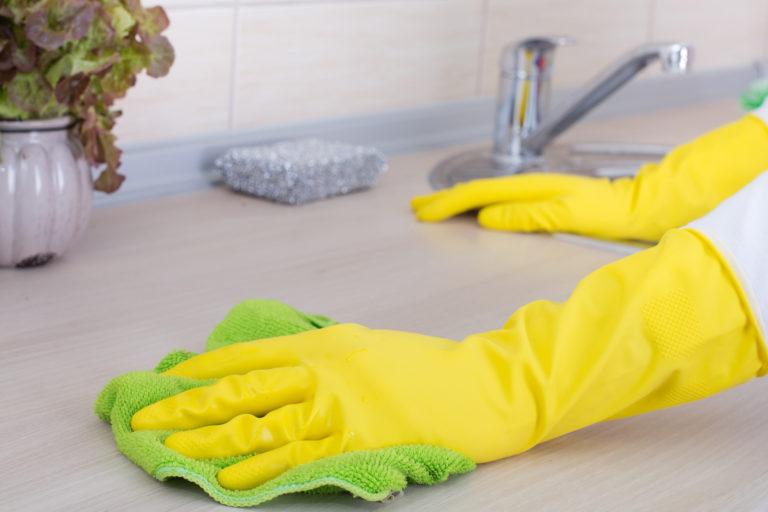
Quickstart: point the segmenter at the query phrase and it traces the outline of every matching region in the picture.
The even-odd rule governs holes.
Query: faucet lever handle
[[[503,50],[501,56],[501,63],[502,71],[515,72],[525,72],[527,68],[530,68],[530,64],[536,63],[537,67],[545,66],[550,67],[552,59],[551,55],[557,47],[564,46],[570,46],[576,43],[576,39],[566,36],[538,36],[524,39],[506,45]]]
[[[517,42],[516,45],[521,48],[528,48],[532,49],[536,48],[547,49],[553,49],[559,46],[571,46],[577,43],[575,39],[569,36],[541,36],[539,37],[531,37]]]

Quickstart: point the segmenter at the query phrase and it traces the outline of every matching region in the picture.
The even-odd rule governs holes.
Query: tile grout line
[[[765,71],[764,67],[767,60],[768,62],[768,32],[767,30],[763,37],[763,43],[760,54],[761,53],[759,62],[756,66],[756,70],[762,75]],[[768,23],[768,4],[764,5],[765,12],[763,12],[763,18],[766,23]]]
[[[229,96],[228,129],[233,132],[235,128],[235,109],[237,97],[237,81],[239,74],[239,61],[240,53],[239,48],[240,2],[239,0],[234,3],[233,10],[233,20],[232,41],[231,62]]]
[[[657,0],[649,0],[649,11],[648,24],[646,30],[646,42],[652,42],[653,40],[655,21],[656,23],[657,5]]]
[[[485,70],[485,55],[487,48],[487,44],[489,9],[490,9],[489,2],[491,0],[482,0],[481,24],[478,63],[476,67],[476,75],[474,96],[479,97],[482,93],[482,83]]]

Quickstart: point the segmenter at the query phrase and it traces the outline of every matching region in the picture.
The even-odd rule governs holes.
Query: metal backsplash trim
[[[122,171],[128,178],[119,192],[112,195],[96,194],[95,205],[111,205],[197,190],[212,186],[204,171],[210,168],[214,159],[230,147],[254,144],[299,137],[315,137],[374,146],[389,155],[451,145],[486,141],[491,142],[495,98],[483,97],[405,110],[232,132],[211,134],[191,138],[130,145],[125,146]],[[737,103],[739,95],[757,74],[756,67],[745,67],[696,73],[680,76],[656,76],[630,84],[592,113],[589,118],[606,118],[729,98]],[[554,105],[574,91],[564,90],[554,93]]]

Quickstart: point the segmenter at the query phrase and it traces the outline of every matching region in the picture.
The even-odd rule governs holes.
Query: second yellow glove
[[[647,163],[635,177],[613,180],[558,174],[534,173],[473,181],[411,200],[417,219],[428,222],[440,221],[467,211],[479,209],[478,222],[488,229],[527,232],[569,232],[601,238],[657,241],[666,230],[683,225],[705,214],[768,168],[768,127],[760,117],[750,114],[735,122],[725,125],[675,149],[659,163]]]

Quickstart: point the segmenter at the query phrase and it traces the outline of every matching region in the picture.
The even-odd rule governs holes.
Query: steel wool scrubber
[[[282,203],[296,205],[372,187],[388,165],[382,153],[374,148],[321,140],[312,138],[286,141],[266,145],[232,148],[215,161],[214,175],[234,190]]]

